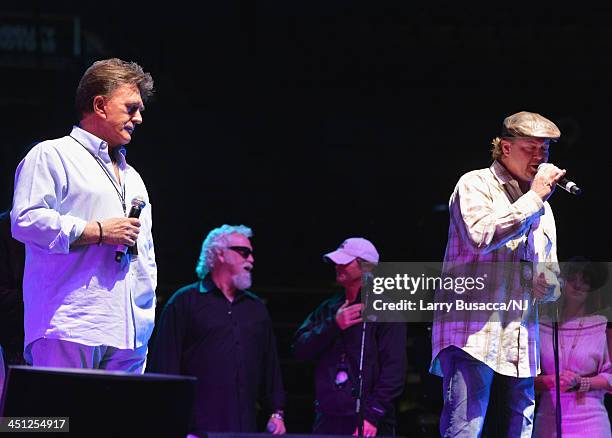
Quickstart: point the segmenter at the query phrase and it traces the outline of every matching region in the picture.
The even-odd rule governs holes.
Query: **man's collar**
[[[110,161],[109,148],[107,142],[99,138],[93,134],[75,125],[72,130],[70,136],[74,138],[90,152],[91,154],[100,158],[106,162]],[[115,158],[122,169],[127,165],[125,157],[126,153],[126,148],[123,146],[119,146],[114,149]]]
[[[328,302],[333,306],[335,306],[339,307],[343,304],[344,304],[347,299],[346,294],[344,290],[342,290],[335,293],[330,297]],[[354,302],[349,303],[349,305],[358,304],[362,302],[361,299],[361,289],[357,296]]]
[[[199,292],[205,294],[210,292],[216,289],[218,289],[212,280],[211,276],[210,275],[206,275],[204,279],[202,279],[199,283]]]
[[[212,276],[209,274],[207,274],[204,279],[200,280],[199,285],[199,291],[201,294],[216,293],[223,295],[222,291],[219,289],[212,279]],[[252,298],[256,296],[250,292],[245,290],[246,291],[237,291],[234,301],[247,296]]]
[[[497,180],[503,185],[509,183],[513,181],[518,185],[518,182],[509,172],[502,163],[497,160],[495,160],[490,167],[491,171]]]

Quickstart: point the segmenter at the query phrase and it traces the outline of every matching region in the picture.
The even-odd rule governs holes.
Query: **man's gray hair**
[[[229,244],[228,237],[229,235],[237,233],[249,238],[253,235],[252,231],[249,227],[242,225],[231,225],[223,224],[223,225],[210,231],[206,238],[203,240],[200,256],[195,270],[198,277],[202,280],[212,269],[222,248],[226,248]]]

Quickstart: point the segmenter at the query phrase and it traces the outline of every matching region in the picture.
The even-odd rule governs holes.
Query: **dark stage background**
[[[334,289],[333,269],[321,262],[321,256],[349,236],[364,236],[376,243],[384,261],[441,260],[448,226],[447,201],[460,174],[489,165],[489,141],[498,134],[503,117],[521,110],[536,111],[557,122],[564,136],[551,147],[550,161],[564,167],[586,193],[579,199],[559,190],[550,200],[556,215],[560,260],[579,254],[609,261],[608,179],[610,171],[612,8],[513,6],[481,9],[463,4],[428,6],[401,1],[364,4],[345,1],[304,2],[224,0],[192,6],[173,4],[22,2],[0,4],[0,162],[1,206],[10,206],[13,173],[20,155],[31,142],[66,135],[75,121],[72,108],[74,91],[82,72],[96,59],[115,57],[136,61],[153,74],[157,90],[128,149],[128,160],[143,175],[153,205],[154,234],[159,272],[158,296],[161,304],[178,287],[194,280],[194,266],[205,233],[224,222],[252,226],[256,253],[255,291],[267,300],[275,323],[289,397],[288,427],[291,432],[307,432],[312,418],[311,368],[293,363],[288,352],[292,333],[310,310]],[[401,405],[400,432],[414,434],[436,429],[440,382],[427,376],[429,340],[426,326],[411,326],[409,384]]]

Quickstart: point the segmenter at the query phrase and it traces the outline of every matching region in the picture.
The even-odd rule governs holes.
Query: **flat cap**
[[[543,138],[558,139],[561,134],[559,128],[551,121],[539,114],[525,111],[522,111],[504,118],[501,137],[536,137]]]

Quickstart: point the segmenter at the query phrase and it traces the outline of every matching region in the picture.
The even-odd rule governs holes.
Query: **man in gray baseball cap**
[[[363,274],[379,262],[379,252],[369,240],[359,237],[354,237],[345,240],[337,249],[324,255],[324,260],[335,264],[337,283],[345,289],[325,301],[309,316],[296,333],[293,348],[297,360],[316,361],[315,379],[316,395],[316,418],[313,432],[317,434],[351,435],[357,432],[359,420],[355,413],[359,381],[359,363],[364,325],[361,315],[363,308],[360,293]],[[370,437],[377,435],[394,435],[395,427],[394,400],[401,394],[404,384],[406,365],[406,328],[404,323],[381,323],[366,323],[365,354],[363,369],[363,435]]]

